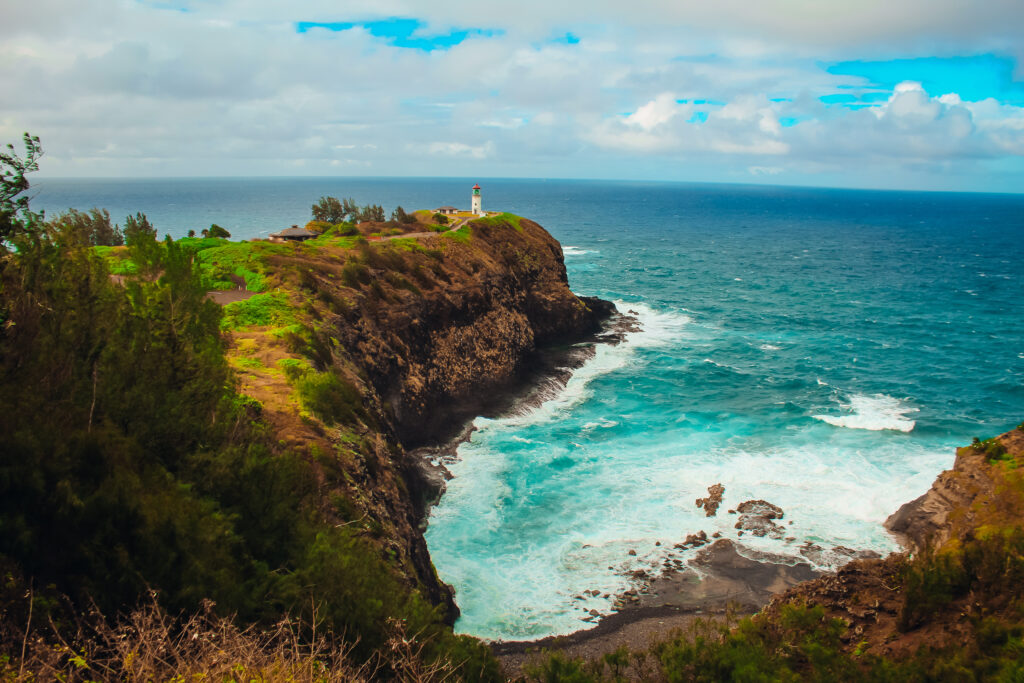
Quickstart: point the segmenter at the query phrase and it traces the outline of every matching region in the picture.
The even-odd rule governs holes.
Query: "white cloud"
[[[839,59],[943,54],[1024,53],[1024,4],[1000,0],[972,4],[951,0],[757,3],[726,0],[716,3],[617,2],[593,0],[583,14],[577,4],[523,0],[512,13],[470,0],[447,0],[427,5],[406,0],[307,0],[289,4],[258,0],[181,1],[186,11],[167,11],[129,0],[35,0],[6,7],[0,29],[0,91],[9,94],[0,105],[0,141],[15,141],[24,129],[40,135],[48,152],[42,163],[46,174],[274,174],[296,162],[309,174],[368,167],[385,174],[593,175],[686,173],[688,159],[723,177],[768,173],[749,169],[781,169],[773,179],[812,165],[852,177],[874,163],[908,169],[1024,156],[1022,109],[995,102],[965,102],[955,93],[928,93],[918,84],[901,84],[888,100],[859,111],[823,106],[817,98],[864,80],[826,73],[821,63]],[[453,48],[429,53],[395,47],[364,30],[295,32],[295,21],[356,21],[395,17],[420,17],[428,36],[464,28],[499,28],[503,35],[470,38]],[[582,39],[572,46],[549,41],[569,29]]]
[[[785,170],[781,167],[755,166],[751,166],[746,169],[751,175],[758,176],[767,176],[778,175]]]
[[[484,159],[492,156],[494,150],[494,146],[492,142],[488,141],[482,145],[474,146],[459,142],[435,142],[430,144],[427,151],[432,154],[451,156],[464,156],[476,159]]]
[[[635,112],[625,117],[624,122],[627,126],[636,126],[645,131],[649,131],[671,121],[680,111],[680,107],[671,93],[662,93],[654,99],[638,108]]]

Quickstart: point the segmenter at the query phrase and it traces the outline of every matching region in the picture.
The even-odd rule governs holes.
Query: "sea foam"
[[[830,415],[813,415],[814,418],[838,427],[876,431],[887,430],[910,432],[914,429],[916,422],[908,418],[907,414],[919,412],[920,410],[899,399],[883,394],[866,395],[854,393],[842,407],[844,414],[838,416]]]

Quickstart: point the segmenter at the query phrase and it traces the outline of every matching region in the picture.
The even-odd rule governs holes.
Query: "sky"
[[[562,0],[432,0],[34,0],[5,2],[0,14],[0,143],[17,142],[24,130],[41,137],[45,152],[41,173],[46,176],[398,176],[595,178],[1024,193],[1024,3],[1019,0],[701,0]]]

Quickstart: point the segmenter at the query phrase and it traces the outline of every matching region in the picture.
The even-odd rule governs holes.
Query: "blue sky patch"
[[[396,47],[422,50],[428,52],[436,50],[445,50],[459,44],[471,36],[489,37],[503,34],[501,30],[479,29],[457,29],[446,34],[426,35],[415,33],[426,25],[419,20],[410,18],[390,18],[388,19],[364,22],[312,22],[304,21],[296,23],[296,32],[305,33],[314,28],[321,28],[337,32],[348,30],[357,27],[365,28],[372,36],[382,39]]]
[[[930,96],[938,96],[949,93],[957,93],[964,101],[977,101],[991,97],[1001,102],[1019,106],[1024,105],[1024,83],[1012,79],[1016,61],[1012,58],[989,54],[984,55],[942,58],[936,57],[882,61],[845,61],[832,64],[827,67],[828,72],[835,75],[859,76],[866,79],[872,87],[884,89],[890,92],[902,81],[919,81]],[[869,101],[865,96],[862,101]]]
[[[698,124],[707,122],[708,116],[708,112],[699,111],[694,113],[688,121],[688,123],[694,123]]]

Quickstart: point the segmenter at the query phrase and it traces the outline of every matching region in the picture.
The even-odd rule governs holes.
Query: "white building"
[[[478,216],[483,216],[481,193],[481,187],[476,183],[472,189],[471,208],[472,213]]]

